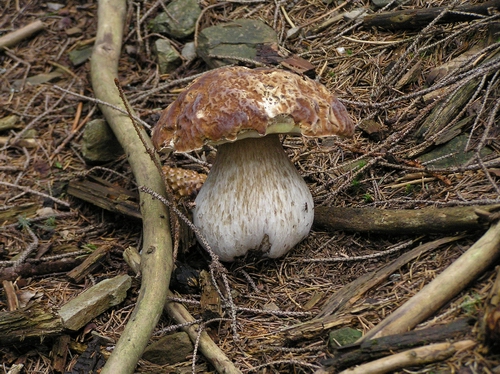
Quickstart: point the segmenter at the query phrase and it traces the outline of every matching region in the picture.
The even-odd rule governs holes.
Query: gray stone
[[[261,21],[250,19],[240,19],[233,22],[206,28],[199,33],[198,41],[197,54],[204,59],[207,64],[212,68],[220,67],[235,62],[224,59],[217,59],[210,57],[210,55],[225,56],[232,56],[245,59],[255,59],[257,51],[256,49],[257,45],[277,43],[277,36],[274,30]]]
[[[153,32],[155,32],[169,35],[176,38],[184,38],[194,33],[196,22],[201,13],[201,10],[196,0],[174,0],[166,6],[168,13],[164,12],[159,14],[151,23],[150,26]]]
[[[122,148],[106,121],[102,119],[97,119],[86,124],[82,139],[82,155],[87,162],[94,164],[108,162],[114,160],[124,153],[123,152]]]
[[[187,356],[193,353],[193,346],[189,337],[185,332],[178,332],[163,337],[159,340],[153,343],[146,348],[143,354],[142,358],[154,364],[161,365],[173,364],[186,361]]]
[[[197,57],[196,50],[194,42],[189,42],[185,44],[181,52],[181,55],[188,61],[190,61],[196,58]]]
[[[174,49],[168,40],[162,39],[158,39],[155,43],[154,47],[157,57],[159,68],[161,74],[166,74],[170,73],[174,70],[181,65],[182,61],[180,54]]]

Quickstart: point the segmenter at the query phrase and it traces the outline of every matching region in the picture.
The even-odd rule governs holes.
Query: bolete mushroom
[[[214,252],[224,261],[231,261],[251,250],[260,251],[263,256],[274,258],[282,256],[308,235],[314,218],[313,199],[307,185],[287,156],[281,144],[278,134],[300,134],[311,137],[322,137],[334,135],[351,136],[354,131],[354,125],[345,108],[324,86],[308,78],[283,70],[268,68],[249,69],[244,67],[227,67],[208,72],[194,81],[163,112],[153,131],[153,142],[156,148],[185,152],[202,148],[206,144],[218,145],[218,151],[210,172],[196,198],[193,213],[193,222],[208,242]]]

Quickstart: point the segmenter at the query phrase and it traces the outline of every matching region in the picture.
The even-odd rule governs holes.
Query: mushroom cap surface
[[[288,71],[271,68],[262,68],[252,69],[237,66],[222,68],[210,71],[193,81],[163,112],[153,131],[153,143],[158,150],[169,149],[181,152],[185,152],[202,148],[206,144],[218,144],[235,141],[242,138],[264,136],[271,133],[289,133],[300,134],[311,137],[324,137],[333,135],[352,136],[354,131],[354,124],[342,103],[320,83]]]

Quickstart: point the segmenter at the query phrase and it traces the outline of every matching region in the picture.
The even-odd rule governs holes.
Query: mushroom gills
[[[313,223],[314,213],[312,196],[307,185],[285,153],[278,135],[272,134],[261,138],[249,138],[220,145],[212,168],[195,201],[195,207],[193,211],[193,221],[212,249],[224,261],[232,261],[237,257],[244,256],[248,251],[257,250],[262,252],[262,256],[276,258],[285,254],[295,245],[307,236]]]

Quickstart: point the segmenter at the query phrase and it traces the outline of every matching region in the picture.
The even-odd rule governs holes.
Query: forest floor
[[[375,13],[370,1],[348,1],[335,12],[329,12],[343,2],[314,0],[276,1],[228,1],[220,3],[202,0],[199,29],[241,18],[260,19],[277,31],[280,53],[301,57],[314,65],[317,79],[338,96],[358,126],[353,139],[286,137],[284,147],[311,189],[317,207],[326,206],[406,210],[500,204],[500,85],[500,21],[497,10],[468,21],[450,19],[397,29],[368,26],[360,19],[334,18],[336,14],[364,7]],[[68,185],[72,180],[95,178],[107,181],[109,186],[136,192],[133,174],[123,153],[100,167],[87,164],[81,154],[83,128],[89,121],[103,117],[93,99],[88,60],[75,66],[69,58],[71,52],[94,44],[97,24],[97,3],[70,0],[60,9],[45,1],[6,1],[0,12],[0,36],[40,19],[45,29],[0,52],[0,120],[15,116],[14,127],[0,130],[0,274],[0,313],[8,311],[8,287],[14,287],[19,309],[38,303],[57,308],[101,280],[132,272],[122,255],[128,247],[141,248],[141,220],[106,210],[67,194]],[[291,340],[284,329],[314,318],[333,294],[365,274],[381,268],[418,245],[456,234],[448,232],[417,233],[410,230],[387,234],[323,230],[315,226],[309,236],[282,259],[237,261],[226,265],[235,306],[248,309],[236,313],[240,343],[235,343],[230,321],[208,324],[209,334],[240,371],[269,373],[314,372],[335,352],[328,342],[329,329]],[[148,24],[163,8],[158,0],[130,3],[118,79],[138,116],[153,127],[162,109],[172,102],[193,76],[209,69],[201,58],[186,61],[171,74],[160,75],[152,45],[159,36],[148,29]],[[487,227],[464,232],[461,238],[430,251],[403,266],[356,298],[338,318],[347,317],[333,329],[348,327],[365,334],[410,299],[473,245],[487,231]],[[496,276],[495,261],[492,265],[430,317],[416,326],[417,330],[470,317],[476,322],[462,338],[478,343],[443,360],[400,371],[415,373],[441,372],[474,373],[500,372],[500,357],[483,342],[481,323]],[[108,339],[107,351],[118,341],[137,300],[141,277],[135,277],[125,300],[93,319],[86,328],[71,334],[65,370],[70,372],[79,358],[94,331]],[[57,338],[48,338],[36,343],[0,346],[0,357],[5,373],[15,363],[23,364],[25,373],[54,373],[52,352]],[[207,173],[216,150],[206,149],[188,155],[176,154],[165,161],[168,165]],[[189,241],[181,247],[177,260],[200,270],[208,267],[208,257],[201,247]],[[67,273],[93,251],[104,248],[106,254],[97,267],[78,284]],[[388,12],[466,4],[477,2],[432,0],[427,2],[409,1],[388,7]],[[166,373],[192,369],[190,357],[178,364],[160,366],[141,359],[136,372]],[[200,317],[199,295],[178,292],[178,296],[193,301],[185,304],[193,316]],[[164,314],[151,340],[157,341],[174,322]],[[169,39],[179,52],[192,36],[182,40]],[[196,370],[211,371],[198,354]],[[292,26],[301,28],[297,36],[286,38]],[[159,91],[155,88],[178,79],[178,84]],[[42,263],[54,264],[44,272]]]

